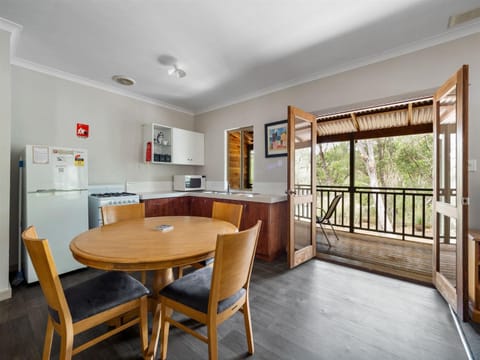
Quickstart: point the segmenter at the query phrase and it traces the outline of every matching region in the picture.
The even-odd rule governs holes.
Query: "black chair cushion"
[[[141,282],[124,272],[118,271],[111,271],[79,284],[71,287],[64,290],[65,296],[70,309],[73,323],[110,309],[116,306],[149,294],[151,292]],[[49,308],[49,311],[54,321],[59,322],[57,311]]]
[[[208,305],[213,269],[212,267],[205,267],[189,274],[175,281],[160,291],[160,295],[168,298],[188,306],[206,314],[208,310]],[[246,290],[242,288],[232,296],[219,302],[217,312],[218,313],[222,312],[232,305],[245,294]]]

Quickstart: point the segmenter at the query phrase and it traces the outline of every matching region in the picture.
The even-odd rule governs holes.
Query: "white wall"
[[[10,246],[10,265],[17,264],[17,247],[18,159],[26,144],[44,144],[69,147],[79,147],[88,149],[89,167],[89,185],[110,183],[123,184],[129,181],[171,181],[173,174],[186,173],[194,173],[196,169],[190,166],[154,165],[143,163],[143,141],[142,124],[153,122],[193,130],[193,116],[95,88],[12,65],[12,120],[11,143],[11,164],[12,202],[10,210],[11,241]],[[88,139],[76,138],[76,123],[86,123],[90,126]],[[8,253],[8,247],[5,252],[0,248],[0,254]]]
[[[170,179],[178,166],[154,166],[142,163],[143,147],[142,124],[154,122],[186,129],[193,129],[193,116],[101,90],[19,67],[12,66],[12,159],[16,159],[26,143],[45,144],[70,147],[80,147],[88,149],[89,161],[89,184],[110,183],[123,183],[127,181]],[[76,137],[76,123],[85,123],[90,125],[90,134],[88,140]]]
[[[225,145],[221,139],[225,129],[254,125],[255,137],[255,185],[259,182],[261,187],[279,188],[278,183],[286,183],[286,158],[265,158],[264,145],[264,123],[287,119],[287,105],[293,105],[309,112],[316,112],[326,109],[347,107],[351,104],[366,103],[378,99],[383,99],[405,94],[417,93],[429,89],[436,88],[452,75],[463,64],[469,64],[470,68],[469,157],[480,161],[480,143],[477,138],[480,131],[479,115],[480,110],[480,33],[448,43],[318,80],[204,114],[195,117],[195,130],[206,133],[206,164],[203,170],[209,180],[223,181],[224,177]],[[474,215],[480,213],[480,173],[470,173],[470,228],[480,228],[480,217]]]
[[[11,78],[10,55],[10,33],[0,30],[0,167],[2,175],[0,178],[0,244],[0,300],[6,299],[11,297],[11,290],[9,282],[9,217],[10,209],[9,205],[10,201],[10,177],[8,176],[10,169],[10,149],[11,117]]]

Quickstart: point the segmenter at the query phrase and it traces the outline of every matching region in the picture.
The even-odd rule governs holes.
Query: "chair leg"
[[[335,236],[337,241],[339,241],[339,239],[333,226],[329,220],[328,219],[328,224],[330,225],[333,232]]]
[[[140,329],[141,344],[142,354],[145,355],[148,349],[148,306],[147,297],[144,297],[140,299],[140,321],[139,325]]]
[[[44,344],[43,355],[42,359],[45,360],[49,360],[50,358],[53,337],[54,331],[53,323],[50,317],[48,315],[47,324],[45,337]]]
[[[173,311],[172,309],[166,307],[164,303],[162,303],[161,308],[161,328],[160,326],[161,332],[160,336],[161,346],[161,354],[160,359],[165,360],[167,357],[168,340],[169,332],[170,325],[168,321],[166,321],[166,317],[171,315]]]
[[[208,325],[207,323],[208,331],[207,329],[208,335],[208,344],[209,360],[217,360],[218,358],[218,347],[217,330],[217,326],[215,317],[213,320],[210,317]]]
[[[182,278],[183,276],[183,271],[184,267],[183,266],[179,266],[178,269],[178,278]]]
[[[248,353],[253,355],[254,351],[254,345],[252,328],[251,324],[251,320],[249,302],[248,295],[243,306],[243,312],[245,327],[247,341],[248,349]]]
[[[61,329],[60,340],[60,354],[59,359],[65,360],[69,360],[72,358],[73,352],[73,337],[74,339],[73,328],[70,326],[65,326]]]
[[[322,223],[319,223],[320,227],[325,238],[327,242],[329,247],[331,247],[331,244],[329,239],[322,225]]]
[[[144,284],[145,286],[147,279],[147,271],[142,271],[141,274],[141,280],[142,284]]]

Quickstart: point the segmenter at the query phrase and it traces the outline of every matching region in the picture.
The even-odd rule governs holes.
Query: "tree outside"
[[[399,189],[431,189],[433,185],[432,181],[433,147],[433,134],[425,134],[358,140],[355,144],[355,187]],[[414,195],[404,197],[402,201],[397,201],[394,208],[393,195],[377,195],[365,193],[355,197],[355,224],[362,227],[367,222],[378,222],[379,230],[388,232],[399,231],[400,222],[396,221],[394,230],[392,221],[394,216],[405,219],[405,226],[414,229],[424,227],[431,237],[431,213],[432,209],[431,196],[421,198]],[[324,186],[350,186],[349,142],[330,143],[318,144],[317,167],[317,185]],[[325,204],[325,199],[318,197],[319,205]],[[425,207],[425,218],[423,218],[423,207]],[[371,197],[370,201],[365,197]],[[362,215],[360,220],[360,211]]]

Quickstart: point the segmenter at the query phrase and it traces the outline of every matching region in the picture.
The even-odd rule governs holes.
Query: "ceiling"
[[[450,17],[479,7],[479,0],[339,0],[335,1],[317,0],[156,0],[81,0],[0,0],[0,17],[14,23],[0,21],[0,29],[13,29],[12,64],[96,86],[189,113],[197,114],[232,104],[295,85],[444,42],[480,31],[479,18],[460,23],[449,29],[447,25]],[[112,81],[113,75],[126,75],[136,80],[135,86],[125,87]],[[174,64],[184,70],[187,75],[180,79],[167,73]]]

